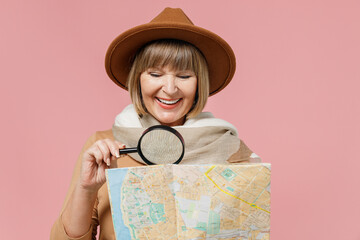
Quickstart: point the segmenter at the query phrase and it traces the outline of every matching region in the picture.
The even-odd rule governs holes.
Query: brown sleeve
[[[66,233],[61,219],[62,213],[70,198],[73,191],[74,191],[75,187],[80,175],[81,165],[83,153],[98,139],[97,133],[95,133],[87,140],[84,146],[81,151],[75,166],[73,173],[72,179],[64,202],[62,208],[60,215],[52,227],[50,236],[50,240],[84,240],[97,239],[95,238],[97,231],[98,220],[97,211],[97,205],[98,201],[96,201],[93,211],[92,218],[92,224],[89,230],[86,234],[79,238],[70,238]]]
[[[240,145],[239,150],[232,155],[227,161],[230,163],[254,163],[261,162],[261,161],[260,157],[259,157],[251,151],[247,145],[241,140],[240,141]]]

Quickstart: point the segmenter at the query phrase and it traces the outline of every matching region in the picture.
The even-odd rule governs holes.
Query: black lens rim
[[[138,142],[137,149],[139,156],[143,159],[146,164],[151,165],[156,165],[156,163],[154,163],[148,160],[143,154],[141,150],[141,142],[144,136],[151,131],[160,129],[168,131],[172,133],[179,138],[180,141],[182,145],[182,153],[178,160],[171,164],[179,164],[183,158],[184,157],[185,149],[184,140],[182,136],[178,131],[173,128],[169,126],[163,125],[155,125],[146,129],[143,133]]]

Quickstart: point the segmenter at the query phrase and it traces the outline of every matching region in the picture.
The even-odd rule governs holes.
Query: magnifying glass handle
[[[120,149],[119,151],[121,156],[122,153],[123,154],[134,153],[138,151],[136,147],[134,148],[128,148]]]

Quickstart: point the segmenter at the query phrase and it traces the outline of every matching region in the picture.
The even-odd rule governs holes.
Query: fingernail
[[[107,166],[111,166],[110,165],[111,161],[110,163],[110,158],[107,158]]]
[[[119,158],[120,156],[119,152],[116,152],[116,157]]]

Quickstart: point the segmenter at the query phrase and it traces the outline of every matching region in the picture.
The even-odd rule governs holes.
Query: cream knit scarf
[[[236,128],[231,124],[223,120],[215,118],[210,112],[203,112],[194,118],[189,119],[181,126],[175,126],[174,128],[183,136],[185,144],[185,154],[183,159],[180,164],[228,164],[227,159],[233,154],[239,150],[240,142]],[[126,147],[136,147],[139,139],[144,131],[146,129],[151,126],[161,124],[149,114],[147,114],[140,119],[132,104],[129,104],[122,112],[116,116],[112,131],[116,140],[126,145]],[[130,156],[141,163],[144,163],[138,154],[134,153]]]

